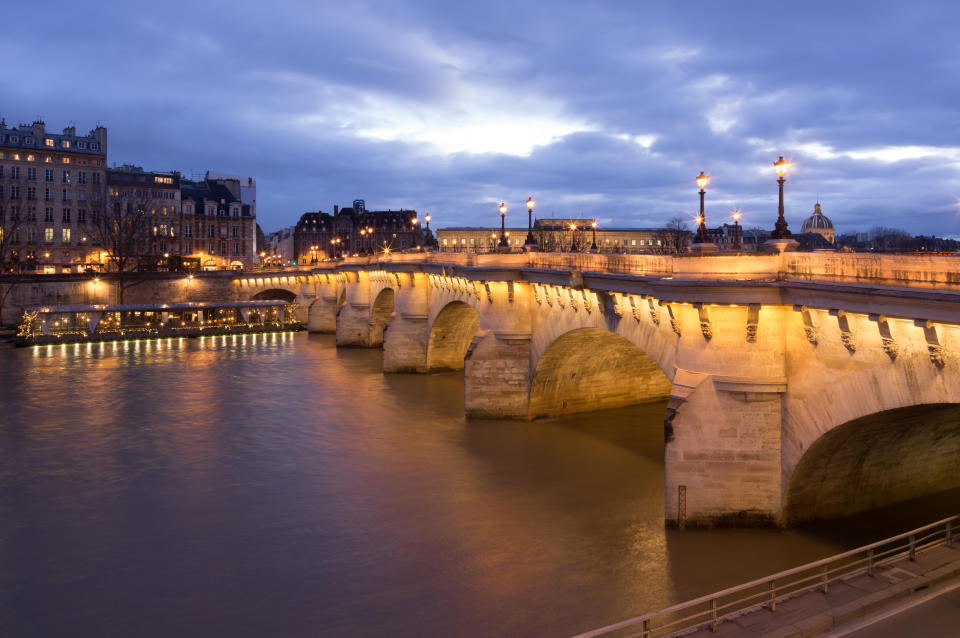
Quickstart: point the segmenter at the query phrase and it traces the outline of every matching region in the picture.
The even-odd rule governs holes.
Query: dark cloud
[[[955,109],[960,95],[960,43],[953,31],[960,9],[939,1],[881,5],[861,2],[751,3],[732,6],[697,1],[682,3],[485,2],[167,3],[163,5],[46,3],[42,28],[6,29],[0,48],[8,73],[0,102],[0,113],[13,123],[43,116],[50,127],[108,125],[111,161],[137,163],[153,169],[216,170],[257,176],[260,223],[268,230],[293,223],[300,213],[363,197],[374,207],[417,208],[443,224],[495,224],[501,199],[522,217],[522,202],[532,193],[541,215],[593,214],[615,225],[655,225],[675,215],[692,215],[697,203],[693,175],[705,169],[713,178],[708,198],[708,221],[719,221],[739,206],[748,225],[771,226],[777,199],[772,163],[781,152],[796,163],[787,187],[788,218],[796,228],[818,197],[841,231],[881,224],[927,233],[960,234],[960,132]],[[34,24],[35,10],[6,7],[7,24]]]

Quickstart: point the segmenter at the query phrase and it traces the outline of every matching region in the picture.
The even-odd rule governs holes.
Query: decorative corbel
[[[819,330],[815,318],[809,308],[805,306],[795,305],[794,310],[801,313],[805,334],[808,341],[813,345],[817,345],[819,338]]]
[[[682,325],[679,318],[678,313],[675,313],[673,305],[668,303],[669,304],[662,304],[665,305],[669,316],[671,328],[677,336],[681,336],[682,332]]]
[[[562,309],[566,307],[566,301],[562,292],[562,288],[556,287],[555,286],[554,291],[556,295],[556,299],[558,306]]]
[[[660,318],[658,310],[656,306],[652,297],[647,297],[648,308],[649,314],[654,325],[659,326],[660,324]],[[639,322],[639,316],[636,316],[636,317]]]
[[[756,342],[757,336],[760,308],[761,308],[760,304],[749,304],[747,313],[746,334],[746,341],[750,343]]]
[[[533,284],[533,292],[535,301],[538,305],[542,305],[543,301],[541,291],[540,284]]]
[[[850,325],[847,312],[841,309],[830,309],[829,314],[837,317],[839,327],[841,335],[841,340],[845,348],[851,353],[855,353],[857,344],[855,336],[852,331]]]
[[[587,290],[582,290],[581,293],[582,301],[584,308],[587,312],[592,314],[593,310],[593,300],[591,296],[593,294]]]
[[[701,331],[705,339],[709,341],[713,336],[712,324],[710,318],[708,306],[707,306],[699,302],[693,304],[698,311],[700,325]]]
[[[868,317],[871,321],[875,321],[877,324],[882,343],[882,347],[884,351],[892,361],[896,360],[899,353],[899,348],[893,336],[888,319],[885,315],[879,314],[869,314]]]
[[[489,282],[485,281],[484,280],[483,284],[488,302],[491,303],[493,302],[492,293]]]
[[[571,308],[575,311],[575,312],[579,310],[579,302],[576,295],[574,293],[574,288],[567,288],[567,292]]]
[[[936,324],[928,320],[915,320],[915,325],[922,328],[924,332],[924,336],[927,343],[928,351],[931,362],[937,367],[942,369],[945,365],[945,351],[941,342]]]

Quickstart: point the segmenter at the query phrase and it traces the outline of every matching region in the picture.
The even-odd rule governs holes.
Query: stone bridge
[[[382,347],[384,373],[465,370],[465,412],[472,417],[529,419],[665,400],[665,505],[668,524],[784,524],[847,515],[960,486],[960,369],[960,258],[848,254],[717,255],[697,257],[530,254],[509,255],[401,255],[379,260],[353,260],[315,271],[289,290],[302,298],[310,330],[335,333],[338,346]]]
[[[471,417],[527,419],[665,400],[665,519],[672,524],[788,524],[852,514],[960,486],[960,351],[960,257],[817,253],[757,255],[657,256],[529,253],[501,255],[405,254],[351,259],[300,272],[214,274],[160,277],[154,285],[130,288],[128,302],[273,299],[295,300],[310,331],[335,333],[337,346],[382,347],[384,373],[464,370],[465,413]],[[98,303],[92,281],[58,283],[57,303]],[[31,284],[18,293],[22,299],[51,296],[54,284]]]

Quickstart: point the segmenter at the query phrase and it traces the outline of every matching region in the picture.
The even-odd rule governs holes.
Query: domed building
[[[820,203],[815,203],[813,214],[803,222],[801,229],[801,233],[811,233],[820,235],[832,244],[834,243],[835,231],[832,221],[827,217],[823,215]]]

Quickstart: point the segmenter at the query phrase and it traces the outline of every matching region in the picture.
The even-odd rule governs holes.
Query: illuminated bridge
[[[350,259],[308,271],[268,273],[219,273],[193,281],[171,280],[152,294],[184,301],[282,299],[295,302],[311,331],[335,333],[338,346],[383,347],[383,372],[425,373],[464,369],[466,415],[474,417],[527,419],[665,400],[665,511],[667,522],[694,524],[782,524],[847,515],[960,486],[960,359],[960,257],[821,253],[688,256],[618,255],[533,253],[497,255],[406,254]],[[130,290],[145,296],[146,286]]]

